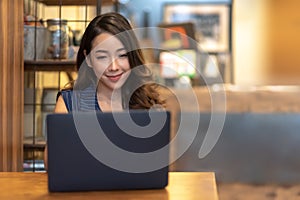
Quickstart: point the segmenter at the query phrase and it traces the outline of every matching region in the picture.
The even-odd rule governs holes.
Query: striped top
[[[77,111],[83,111],[83,112],[96,110],[94,111],[101,111],[97,98],[96,91],[97,90],[92,87],[88,87],[83,90],[75,90],[71,89],[59,91],[61,92],[57,95],[61,94],[63,98],[67,108],[68,112]]]

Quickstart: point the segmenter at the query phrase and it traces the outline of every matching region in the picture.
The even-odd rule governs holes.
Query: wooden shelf
[[[55,6],[60,5],[60,3],[64,6],[65,5],[97,5],[97,0],[63,0],[60,2],[60,0],[36,0],[36,1],[44,4],[50,6]],[[101,0],[101,5],[113,5],[115,2],[115,0]]]
[[[23,144],[24,148],[24,150],[35,150],[44,151],[46,145],[46,141],[43,145],[42,143],[36,144]]]
[[[37,137],[36,139],[35,137],[35,141],[33,144],[33,138],[24,138],[23,143],[24,150],[41,150],[43,151],[46,145],[46,143],[45,138],[41,138]]]
[[[74,60],[25,60],[24,63],[24,70],[27,71],[77,71],[76,65],[76,61]]]

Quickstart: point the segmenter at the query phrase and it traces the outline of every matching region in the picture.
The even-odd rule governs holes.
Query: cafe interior
[[[44,155],[47,135],[46,126],[46,116],[54,111],[57,92],[77,77],[76,57],[84,30],[90,21],[99,14],[109,12],[118,12],[129,20],[139,41],[146,63],[152,71],[154,81],[164,87],[161,93],[171,114],[171,137],[183,131],[185,137],[170,147],[170,156],[173,161],[168,168],[171,173],[188,172],[213,173],[212,188],[195,190],[193,195],[187,195],[185,199],[300,199],[300,160],[297,152],[300,152],[300,79],[300,39],[300,15],[298,11],[300,2],[296,0],[153,0],[149,1],[143,0],[2,0],[0,11],[0,34],[2,51],[0,59],[1,70],[0,109],[0,179],[4,180],[8,173],[45,174]],[[49,50],[55,43],[61,41],[57,50]],[[177,199],[170,188],[168,199]],[[211,192],[211,196],[201,196],[201,192]],[[185,147],[187,139],[192,141]]]

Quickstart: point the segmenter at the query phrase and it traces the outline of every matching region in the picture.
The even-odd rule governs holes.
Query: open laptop
[[[116,112],[112,113],[104,112],[83,112],[64,114],[49,114],[46,119],[47,129],[48,161],[48,188],[50,192],[69,191],[115,190],[136,189],[157,189],[166,187],[168,183],[169,142],[170,138],[170,113],[167,111],[151,111],[133,110],[128,112]]]

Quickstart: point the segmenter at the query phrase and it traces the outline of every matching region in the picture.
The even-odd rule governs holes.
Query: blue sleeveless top
[[[67,108],[68,112],[71,112],[75,110],[78,111],[101,111],[100,107],[98,103],[96,92],[96,90],[91,87],[89,87],[83,90],[74,92],[72,89],[64,90],[60,91],[57,96],[62,95],[64,101]],[[75,109],[74,107],[75,105]]]

